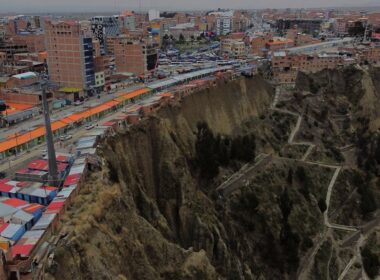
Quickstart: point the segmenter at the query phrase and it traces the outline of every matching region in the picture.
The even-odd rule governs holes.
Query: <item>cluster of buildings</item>
[[[162,13],[152,10],[147,13],[137,13],[126,10],[119,15],[95,16],[89,19],[77,18],[69,20],[51,16],[9,16],[0,18],[0,99],[7,103],[9,109],[0,118],[0,128],[37,115],[35,110],[26,113],[17,108],[36,107],[40,105],[42,92],[40,81],[48,78],[50,91],[47,98],[53,109],[59,109],[90,96],[112,91],[119,83],[130,84],[152,78],[159,64],[159,49],[165,36],[178,39],[182,36],[186,40],[193,40],[202,36],[221,36],[234,32],[245,31],[251,23],[249,13],[237,11],[226,11],[194,13]],[[237,52],[241,53],[241,43]]]
[[[315,72],[325,69],[331,69],[352,64],[376,64],[380,62],[379,32],[380,28],[380,13],[375,12],[342,11],[334,10],[266,10],[258,11],[256,15],[262,28],[251,34],[249,39],[251,54],[270,61],[272,75],[274,82],[281,84],[291,84],[295,82],[298,71]]]
[[[100,105],[66,117],[52,123],[52,129],[56,137],[65,129],[69,130],[82,125],[88,121],[99,120],[108,115],[108,120],[103,121],[76,141],[73,153],[57,153],[56,158],[59,175],[57,187],[49,186],[49,179],[47,175],[49,171],[48,156],[44,155],[40,158],[26,163],[23,169],[17,170],[13,176],[0,180],[0,279],[27,279],[32,275],[37,279],[43,275],[51,249],[55,246],[52,236],[58,232],[62,216],[78,193],[86,177],[87,171],[96,168],[101,164],[95,153],[100,139],[121,130],[127,129],[151,114],[159,107],[169,102],[177,102],[184,97],[204,89],[212,87],[221,82],[235,78],[240,74],[232,67],[228,66],[217,69],[207,69],[181,75],[170,80],[154,82],[145,87],[120,94],[112,100]],[[15,142],[11,139],[0,142],[0,152],[11,147],[21,150],[27,145],[45,135],[33,130],[32,134]]]
[[[75,153],[57,154],[59,186],[51,186],[49,180],[49,165],[46,156],[26,163],[24,167],[0,181],[0,279],[21,279],[22,275],[43,270],[43,258],[49,250],[48,240],[57,229],[62,215],[78,192],[88,170],[100,163],[95,155],[98,140],[105,135],[136,124],[163,104],[176,101],[199,90],[215,86],[218,82],[233,79],[240,75],[250,76],[257,71],[257,67],[270,65],[271,78],[278,84],[294,84],[299,71],[312,72],[355,64],[378,64],[380,60],[380,13],[356,12],[357,11],[315,10],[263,10],[254,12],[225,10],[185,13],[161,13],[155,10],[144,13],[125,11],[119,15],[95,16],[89,19],[63,20],[59,18],[35,16],[16,16],[0,18],[0,110],[0,127],[8,127],[41,114],[42,87],[41,81],[47,78],[51,87],[46,95],[52,109],[61,109],[65,106],[82,102],[85,97],[97,95],[100,100],[93,106],[84,107],[55,117],[51,123],[53,138],[57,140],[71,131],[103,118],[112,117],[75,142]],[[46,141],[46,128],[40,124],[0,139],[0,160],[5,160],[41,145]],[[180,43],[197,41],[207,42],[209,46],[181,55],[178,50],[167,48],[166,41]],[[177,74],[154,80],[153,75],[162,66]],[[100,95],[133,84],[133,89],[121,92],[102,101]]]

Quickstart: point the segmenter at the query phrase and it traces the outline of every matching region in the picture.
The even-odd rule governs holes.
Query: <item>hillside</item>
[[[336,279],[343,273],[354,276],[364,270],[355,245],[351,240],[359,237],[357,228],[374,221],[379,199],[377,159],[369,151],[376,150],[379,143],[376,132],[378,113],[375,109],[378,101],[377,85],[380,73],[376,68],[369,71],[350,69],[325,71],[312,75],[300,74],[295,89],[277,91],[258,76],[220,84],[213,88],[199,92],[161,108],[153,115],[139,124],[106,139],[101,144],[102,170],[91,174],[74,203],[63,218],[62,238],[55,251],[54,262],[46,273],[49,279]],[[373,231],[374,225],[364,229],[360,244],[366,244],[366,234]],[[368,204],[368,198],[372,204],[371,208],[360,207]]]

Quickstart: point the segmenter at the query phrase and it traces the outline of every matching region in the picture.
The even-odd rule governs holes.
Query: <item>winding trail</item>
[[[275,111],[297,117],[297,121],[289,136],[288,141],[288,145],[303,145],[308,146],[308,148],[300,160],[293,159],[269,154],[261,154],[256,157],[254,166],[249,167],[245,166],[233,175],[226,181],[217,187],[217,191],[224,197],[229,195],[240,187],[249,183],[249,179],[256,174],[257,169],[262,167],[269,163],[272,159],[276,158],[288,160],[300,161],[306,164],[316,165],[320,167],[334,169],[334,172],[327,189],[325,201],[326,205],[326,209],[323,214],[324,224],[325,228],[324,233],[312,250],[301,262],[297,275],[298,275],[297,279],[308,279],[308,274],[311,270],[312,266],[314,262],[314,258],[323,243],[326,239],[327,234],[331,235],[330,230],[339,230],[353,232],[353,235],[360,234],[360,237],[356,244],[356,253],[346,266],[338,279],[344,279],[353,264],[357,261],[361,261],[360,251],[360,247],[364,240],[363,236],[359,231],[357,227],[330,223],[329,218],[329,211],[332,193],[339,175],[343,168],[341,165],[333,165],[320,162],[308,161],[307,159],[315,147],[315,143],[303,141],[297,142],[294,140],[301,127],[303,119],[303,113],[297,113],[289,111],[285,109],[280,109],[276,107],[281,97],[281,89],[277,86],[273,102],[270,107],[270,111]],[[329,276],[329,271],[326,271],[326,276]],[[350,147],[342,147],[345,149]],[[363,271],[362,274],[366,275]],[[331,255],[329,261],[330,263]]]
[[[299,130],[300,130],[303,119],[303,115],[288,111],[287,110],[275,108],[280,99],[281,90],[277,87],[273,102],[271,106],[271,110],[276,111],[294,116],[297,116],[297,122],[290,135],[288,140],[288,144],[293,145],[303,145],[310,146],[302,157],[301,161],[308,164],[313,164],[322,167],[335,169],[334,173],[329,183],[325,199],[326,205],[326,209],[323,214],[324,218],[324,226],[328,229],[348,231],[358,233],[358,228],[351,226],[341,225],[330,223],[328,214],[330,205],[332,192],[338,177],[342,169],[342,166],[309,161],[307,159],[315,147],[315,144],[310,142],[295,142],[294,140]],[[298,279],[307,279],[308,272],[309,272],[314,261],[315,256],[319,250],[327,235],[323,237],[314,248],[312,252],[302,263],[298,271]],[[361,257],[359,247],[363,241],[361,240],[362,234],[357,243],[357,253],[349,262],[341,274],[338,279],[343,279],[357,259]],[[329,266],[328,264],[326,273],[327,279],[329,279]],[[352,148],[351,146],[345,147],[342,149]],[[329,265],[331,258],[331,254],[328,263]]]

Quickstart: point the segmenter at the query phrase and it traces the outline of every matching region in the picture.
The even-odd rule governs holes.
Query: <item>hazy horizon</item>
[[[108,12],[119,11],[124,9],[139,10],[157,9],[162,11],[167,10],[205,10],[221,8],[248,9],[279,8],[279,9],[288,8],[317,8],[340,7],[344,8],[351,7],[376,7],[380,6],[380,0],[368,0],[358,4],[358,0],[317,0],[313,1],[309,0],[257,0],[253,2],[252,0],[195,0],[191,1],[177,0],[129,0],[125,1],[119,0],[113,0],[106,2],[103,0],[90,0],[82,1],[78,4],[78,0],[12,0],[12,3],[8,0],[0,0],[0,13],[25,13],[63,12],[61,13],[73,12],[73,8],[77,12]]]

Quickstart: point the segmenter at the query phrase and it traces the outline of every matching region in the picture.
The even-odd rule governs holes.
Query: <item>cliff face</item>
[[[268,109],[274,90],[258,77],[220,84],[216,87],[184,98],[179,104],[172,104],[159,110],[156,115],[147,119],[127,132],[106,139],[102,146],[101,154],[104,160],[104,168],[102,172],[92,174],[74,204],[64,217],[65,230],[69,234],[56,251],[57,269],[51,273],[55,279],[137,279],[217,279],[218,275],[227,275],[228,271],[245,270],[237,263],[239,259],[230,252],[232,246],[236,246],[234,236],[228,236],[222,222],[223,217],[211,195],[214,184],[200,180],[194,163],[197,123],[206,122],[214,133],[233,136],[241,133],[241,127],[244,122],[257,118]]]
[[[202,91],[160,108],[156,113],[126,131],[108,137],[101,144],[99,153],[103,160],[102,171],[92,173],[63,219],[63,232],[67,234],[60,241],[55,251],[55,264],[50,267],[46,277],[52,279],[297,279],[338,278],[355,252],[352,248],[340,247],[338,240],[346,241],[346,236],[325,226],[322,212],[326,210],[327,190],[335,171],[330,165],[343,165],[332,191],[329,216],[330,222],[356,227],[371,218],[380,198],[378,190],[380,139],[375,130],[378,124],[378,84],[380,72],[376,68],[370,69],[345,68],[341,70],[328,70],[310,75],[300,74],[295,89],[281,98],[276,111],[269,109],[275,90],[259,77],[220,83],[217,87]],[[218,186],[247,162],[243,167],[246,178],[230,185],[226,192],[216,190]],[[289,144],[288,140],[291,129],[296,127],[297,113],[303,116],[295,138],[299,145]],[[313,143],[308,157],[301,160],[309,148],[307,143]],[[261,152],[274,154],[266,158]],[[214,175],[205,177],[204,170]],[[256,163],[250,162],[256,154]],[[313,94],[301,94],[306,90]]]
[[[331,97],[336,99],[339,97],[349,103],[350,107],[349,109],[355,114],[355,117],[367,118],[371,120],[370,127],[373,130],[377,129],[380,125],[380,114],[378,109],[380,105],[380,83],[380,69],[377,67],[371,67],[367,70],[362,69],[358,66],[346,67],[348,68],[321,71],[312,75],[304,73],[299,73],[296,83],[296,87],[301,90],[305,90],[314,93],[325,94],[327,98]]]

